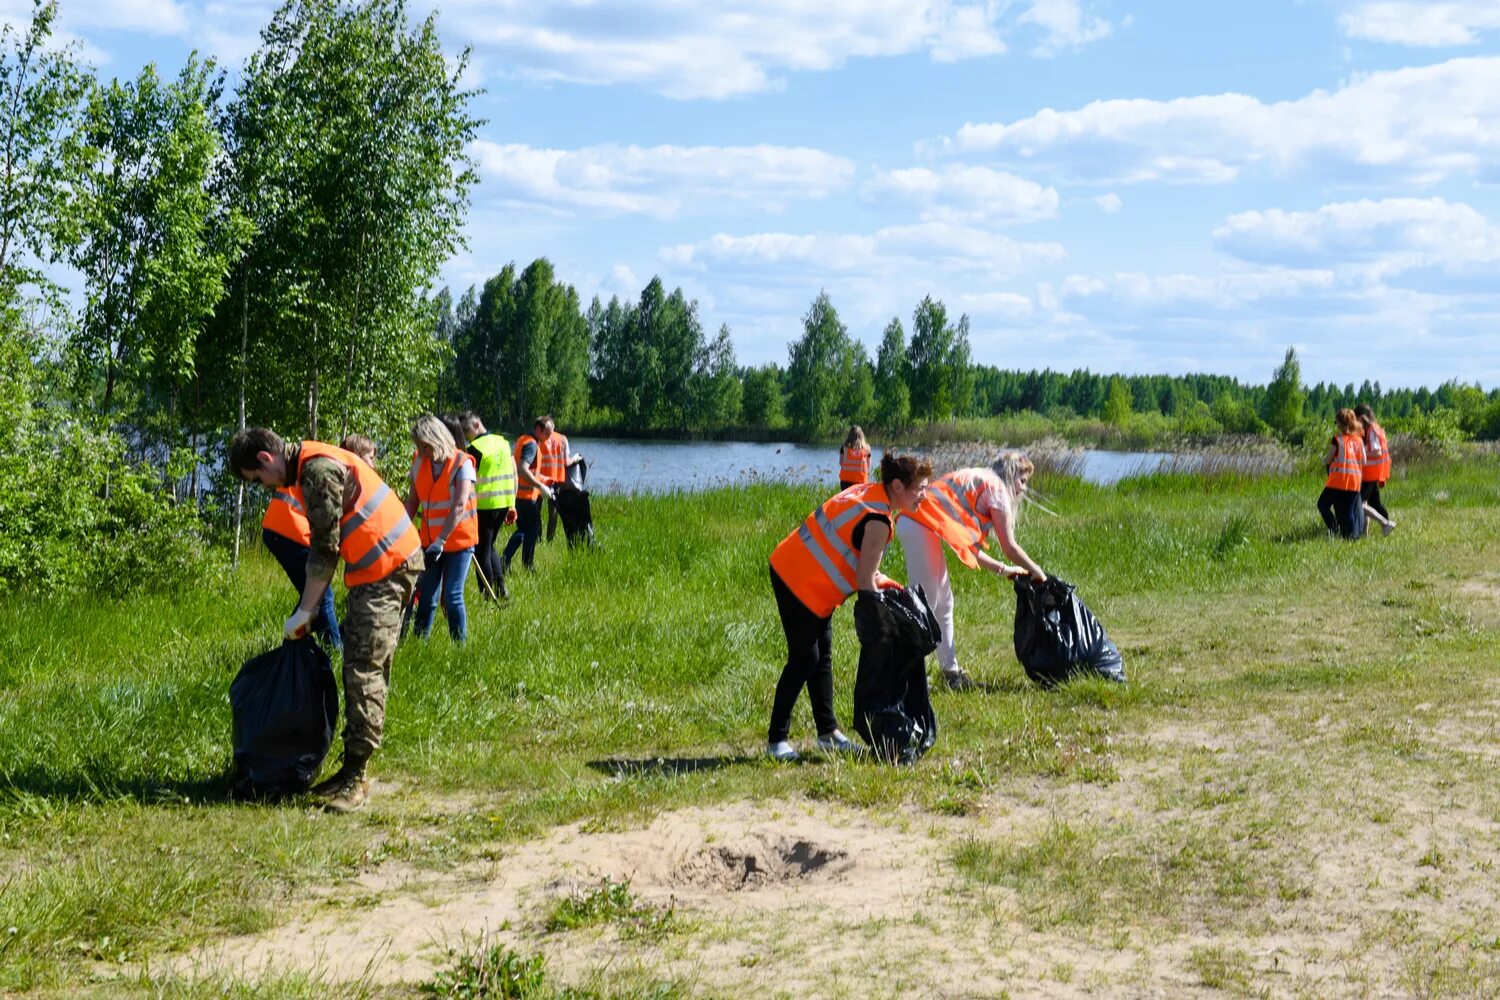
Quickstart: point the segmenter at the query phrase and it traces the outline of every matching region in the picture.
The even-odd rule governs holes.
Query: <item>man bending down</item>
[[[346,716],[342,767],[330,778],[311,789],[333,812],[349,812],[366,802],[370,785],[365,769],[382,739],[386,695],[402,615],[424,563],[419,537],[400,500],[371,467],[352,453],[318,441],[286,442],[268,428],[248,428],[235,435],[229,446],[230,467],[242,478],[290,494],[305,512],[312,532],[300,605],[283,626],[287,640],[304,635],[341,559],[345,562],[347,605],[342,631],[344,642],[343,675]]]

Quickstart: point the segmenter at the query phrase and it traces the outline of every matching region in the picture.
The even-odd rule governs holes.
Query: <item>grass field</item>
[[[1500,563],[1500,464],[1490,459],[1411,471],[1386,491],[1400,530],[1353,545],[1327,540],[1314,508],[1317,479],[1155,477],[1098,489],[1073,480],[1041,484],[1063,517],[1028,519],[1021,540],[1046,569],[1077,584],[1125,654],[1129,686],[1082,682],[1048,693],[1027,685],[1009,647],[1014,598],[991,577],[957,572],[959,659],[987,690],[933,695],[942,733],[933,754],[909,770],[831,758],[780,768],[757,757],[784,649],[765,570],[766,553],[819,499],[815,491],[769,486],[660,498],[595,498],[602,551],[541,550],[535,576],[516,575],[507,607],[471,606],[470,644],[407,641],[398,654],[374,799],[363,813],[333,818],[299,802],[270,806],[227,802],[228,684],[242,661],[274,644],[293,595],[268,557],[170,598],[0,602],[0,992],[108,996],[381,996],[654,997],[873,996],[1500,996],[1500,907],[1492,890],[1500,854]],[[835,617],[838,708],[847,729],[856,649],[848,610]],[[813,734],[804,700],[792,736],[806,747]],[[898,545],[883,568],[904,579]]]

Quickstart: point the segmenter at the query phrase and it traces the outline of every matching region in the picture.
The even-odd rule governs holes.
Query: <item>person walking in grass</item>
[[[540,477],[544,478],[556,488],[567,481],[569,469],[583,460],[583,455],[572,453],[570,442],[567,436],[556,430],[552,416],[543,416],[549,431],[544,439],[539,438],[539,451],[535,468]],[[555,495],[547,500],[547,520],[545,538],[549,544],[554,538],[559,519],[559,513]]]
[[[857,746],[839,728],[834,711],[831,619],[835,610],[855,593],[868,594],[883,586],[900,586],[879,573],[879,565],[891,538],[893,516],[915,510],[921,502],[932,469],[924,460],[887,453],[881,463],[881,482],[851,487],[825,502],[775,548],[769,559],[771,583],[787,645],[787,660],[776,687],[768,734],[767,754],[777,761],[792,762],[801,758],[789,741],[791,716],[802,689],[806,688],[812,705],[819,751],[854,752]]]
[[[317,441],[285,442],[269,428],[248,428],[237,433],[229,445],[229,465],[237,476],[289,494],[304,509],[311,531],[305,583],[299,608],[284,622],[283,635],[289,640],[305,634],[342,558],[345,565],[347,608],[342,630],[345,718],[342,764],[335,774],[312,789],[332,812],[348,812],[365,804],[371,787],[366,767],[382,741],[387,690],[400,630],[401,615],[424,564],[420,539],[399,499],[367,463],[350,452]]]
[[[1375,419],[1372,408],[1367,404],[1361,403],[1354,408],[1355,415],[1359,418],[1364,430],[1365,459],[1361,468],[1361,499],[1366,513],[1382,525],[1382,534],[1389,535],[1397,526],[1382,502],[1381,491],[1389,480],[1392,464],[1385,430]]]
[[[476,469],[473,458],[459,448],[442,420],[426,413],[417,419],[411,434],[415,448],[405,508],[409,517],[421,509],[420,539],[425,553],[426,569],[416,586],[419,594],[414,630],[420,639],[429,635],[440,591],[452,640],[461,642],[467,639],[467,617],[464,593],[468,571],[479,536],[475,496]]]
[[[552,417],[544,415],[535,419],[532,434],[520,436],[515,446],[514,459],[518,477],[516,500],[516,525],[503,554],[503,571],[507,573],[517,550],[521,551],[523,566],[529,570],[534,569],[534,551],[542,531],[541,504],[543,500],[554,502],[554,487],[560,484],[566,475],[567,458],[558,459],[558,444],[552,441],[555,431]],[[567,447],[565,437],[560,444],[563,449]]]
[[[857,425],[852,425],[839,451],[840,461],[840,490],[867,483],[870,477],[871,457],[872,451],[867,443],[863,430]]]
[[[1337,432],[1330,440],[1329,450],[1324,454],[1323,463],[1328,471],[1324,489],[1317,502],[1318,509],[1329,532],[1351,540],[1361,538],[1366,527],[1361,497],[1362,473],[1365,457],[1363,426],[1353,409],[1341,408],[1336,413]]]
[[[509,442],[499,434],[488,432],[479,415],[471,410],[462,415],[461,422],[468,445],[467,450],[477,464],[476,503],[478,523],[478,542],[476,547],[475,562],[482,579],[486,596],[492,598],[508,598],[503,564],[495,545],[502,526],[514,522],[517,479],[515,460]]]
[[[918,509],[897,518],[896,529],[906,559],[909,586],[921,586],[941,631],[937,652],[942,678],[950,689],[966,690],[975,686],[971,676],[958,664],[953,625],[954,596],[942,545],[946,541],[966,567],[983,569],[1005,578],[1028,576],[1036,583],[1044,583],[1048,576],[1017,542],[1016,532],[1035,466],[1023,453],[1011,451],[999,455],[989,468],[964,468],[945,474],[931,483],[927,501]],[[983,547],[989,534],[998,539],[1003,554],[1019,565],[1010,566],[990,556]]]

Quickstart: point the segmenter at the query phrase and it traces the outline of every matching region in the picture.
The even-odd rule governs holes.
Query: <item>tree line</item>
[[[908,329],[899,315],[884,326],[874,357],[842,321],[826,291],[817,295],[802,318],[802,334],[789,345],[786,364],[740,366],[726,325],[709,338],[695,302],[654,276],[635,300],[594,298],[585,309],[575,289],[557,279],[548,260],[539,258],[518,273],[513,264],[455,302],[446,287],[428,303],[430,330],[446,359],[439,381],[439,405],[446,409],[476,408],[515,428],[546,409],[572,429],[601,433],[711,435],[780,433],[811,438],[827,438],[854,423],[896,434],[936,422],[1032,413],[1061,427],[1082,420],[1119,428],[1143,425],[1154,436],[1275,435],[1294,442],[1330,423],[1337,409],[1367,401],[1390,425],[1453,438],[1500,438],[1500,392],[1453,380],[1436,388],[1383,388],[1379,382],[1303,384],[1295,351],[1290,349],[1264,386],[1214,374],[1147,375],[1007,369],[972,362],[967,315],[952,317],[943,302],[926,296],[914,308]]]

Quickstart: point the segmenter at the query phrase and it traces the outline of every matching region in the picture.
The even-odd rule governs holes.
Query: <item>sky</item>
[[[1178,0],[622,0],[411,0],[417,16],[437,6],[439,31],[455,59],[467,47],[475,114],[486,120],[471,151],[479,170],[462,251],[442,271],[455,296],[504,267],[543,256],[584,296],[633,298],[654,275],[696,300],[705,330],[729,326],[741,364],[784,363],[812,299],[826,290],[851,334],[873,348],[893,316],[906,325],[924,295],[969,318],[974,360],[1006,368],[1138,373],[1212,372],[1265,383],[1289,347],[1296,347],[1305,380],[1429,387],[1450,379],[1500,386],[1500,0],[1265,0],[1237,4]],[[147,61],[174,72],[194,48],[234,70],[253,49],[274,5],[260,0],[61,0],[60,26],[104,77],[133,75]],[[0,0],[0,18],[25,18],[27,0]]]

